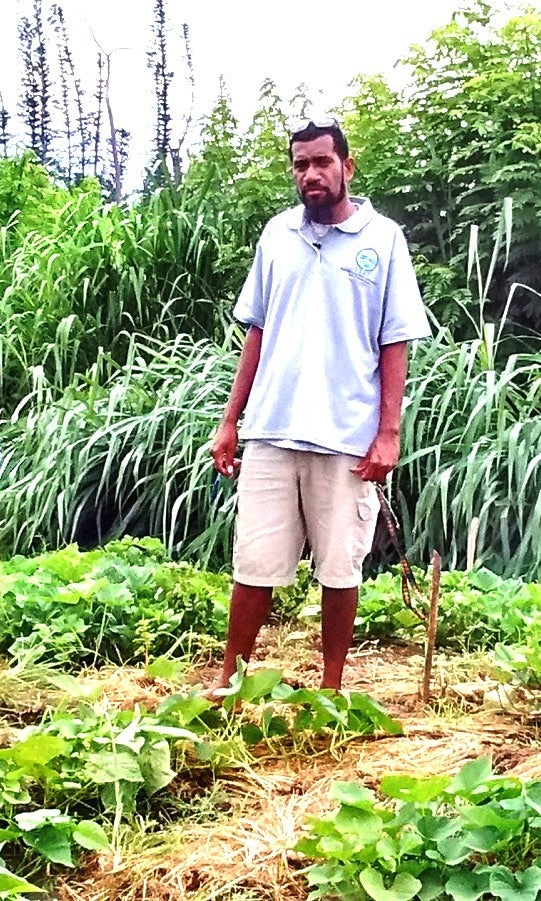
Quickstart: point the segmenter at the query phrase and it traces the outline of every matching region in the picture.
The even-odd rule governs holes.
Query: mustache
[[[346,186],[343,171],[342,174],[340,186],[337,193],[333,194],[330,189],[324,186],[318,187],[317,190],[321,191],[322,197],[318,200],[311,198],[307,198],[306,194],[310,190],[314,190],[314,188],[307,188],[297,191],[299,197],[306,207],[314,209],[328,208],[332,205],[339,203],[343,200],[346,194]]]

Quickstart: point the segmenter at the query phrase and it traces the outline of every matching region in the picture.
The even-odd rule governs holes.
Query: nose
[[[303,174],[304,176],[303,180],[305,185],[319,184],[320,181],[318,168],[311,164],[310,164]]]

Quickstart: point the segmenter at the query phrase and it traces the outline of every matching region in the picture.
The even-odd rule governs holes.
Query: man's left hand
[[[387,475],[397,464],[399,457],[400,445],[399,434],[394,432],[377,433],[365,457],[361,458],[356,466],[351,471],[360,476],[363,480],[383,483]]]

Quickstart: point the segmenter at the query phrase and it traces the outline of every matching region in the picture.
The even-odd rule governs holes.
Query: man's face
[[[313,140],[294,142],[292,146],[292,168],[294,180],[299,196],[309,212],[316,213],[324,209],[331,209],[339,204],[344,198],[354,170],[354,165],[351,158],[342,161],[335,150],[332,135],[325,134]]]

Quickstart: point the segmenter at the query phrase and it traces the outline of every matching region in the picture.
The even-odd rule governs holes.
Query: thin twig
[[[425,704],[428,703],[430,692],[430,686],[434,649],[435,645],[438,613],[440,583],[441,563],[441,558],[438,552],[434,550],[432,561],[432,578],[431,589],[430,608],[427,632],[427,641],[423,682],[422,699]]]

